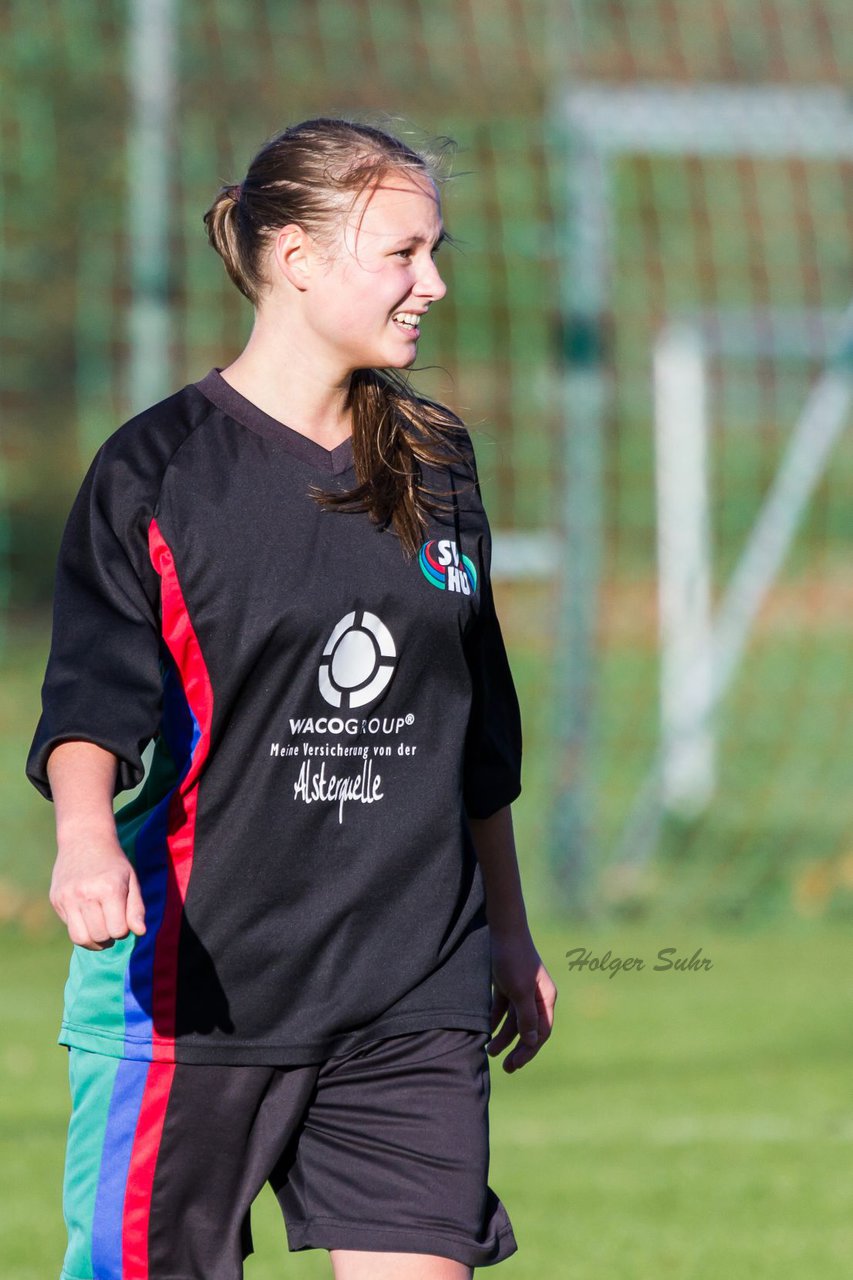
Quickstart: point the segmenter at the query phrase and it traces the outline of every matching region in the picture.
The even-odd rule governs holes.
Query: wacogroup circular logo
[[[318,674],[320,691],[327,702],[336,707],[352,708],[361,707],[377,698],[389,683],[395,669],[396,649],[390,632],[384,623],[373,613],[364,610],[359,612],[351,611],[339,620],[326,643]]]
[[[477,590],[477,571],[471,559],[466,555],[459,553],[456,542],[448,539],[437,540],[433,539],[422,545],[419,554],[419,563],[424,576],[436,587],[443,590],[456,591],[470,596]]]

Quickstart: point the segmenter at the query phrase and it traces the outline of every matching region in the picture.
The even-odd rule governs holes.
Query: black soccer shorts
[[[439,1254],[475,1267],[494,1264],[516,1252],[517,1245],[505,1208],[488,1184],[490,1076],[485,1032],[439,1029],[393,1036],[310,1066],[206,1065],[129,1061],[78,1049],[70,1049],[71,1113],[64,1190],[68,1243],[62,1280],[240,1280],[243,1259],[252,1252],[250,1205],[268,1180],[284,1214],[289,1249],[330,1248]]]

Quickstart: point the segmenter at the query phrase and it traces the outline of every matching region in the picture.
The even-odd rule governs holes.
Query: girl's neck
[[[350,375],[323,363],[315,351],[307,350],[303,333],[284,334],[280,326],[274,330],[259,325],[257,321],[244,351],[228,366],[221,371],[221,376],[237,391],[271,417],[302,433],[324,447],[332,449],[352,433],[351,413],[347,406]]]

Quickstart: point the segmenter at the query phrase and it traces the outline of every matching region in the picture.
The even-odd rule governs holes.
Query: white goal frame
[[[560,752],[550,851],[555,877],[574,905],[583,904],[584,889],[597,858],[591,816],[594,800],[590,766],[597,668],[596,640],[604,529],[603,426],[611,389],[603,338],[609,301],[613,238],[611,185],[613,164],[625,155],[797,157],[848,160],[853,156],[853,111],[847,93],[837,87],[795,88],[786,86],[672,85],[611,86],[579,84],[566,90],[553,106],[554,143],[562,159],[561,310],[567,337],[561,381],[564,427],[555,716]],[[809,395],[790,438],[788,448],[715,617],[711,620],[705,583],[697,584],[699,625],[685,623],[684,601],[666,614],[664,676],[694,691],[679,723],[664,722],[669,747],[662,739],[609,861],[637,866],[652,856],[665,803],[701,808],[713,792],[714,764],[709,722],[738,668],[757,613],[780,568],[802,514],[847,419],[853,397],[853,307],[841,318],[829,363]],[[666,370],[666,343],[674,334],[664,335],[664,370],[657,400],[672,396],[675,378],[682,378],[681,403],[689,386],[701,396],[701,356],[686,354],[692,340],[681,329],[682,359]],[[694,758],[679,781],[672,743]],[[671,418],[659,440],[671,438],[678,410],[671,405],[660,413]],[[694,476],[701,473],[702,442],[697,436],[692,445]],[[694,569],[698,568],[703,532],[694,530]],[[687,414],[696,423],[705,410],[694,404]],[[672,692],[662,692],[662,702],[671,706]],[[752,342],[761,340],[757,319]]]

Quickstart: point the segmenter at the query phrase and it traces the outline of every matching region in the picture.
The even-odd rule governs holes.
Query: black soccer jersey
[[[118,836],[140,879],[148,930],[100,952],[74,947],[59,1042],[126,1058],[189,1062],[305,1064],[387,1035],[442,1026],[489,1030],[490,960],[483,887],[467,817],[486,817],[520,794],[521,732],[519,710],[489,583],[491,543],[468,436],[462,462],[423,468],[428,482],[457,495],[452,514],[433,519],[417,558],[405,560],[397,537],[362,513],[323,510],[308,493],[309,485],[345,489],[355,482],[351,439],[330,450],[264,414],[214,371],[123,425],[98,451],[69,516],[57,570],[53,637],[39,722],[26,768],[32,783],[50,799],[45,765],[51,749],[63,740],[91,740],[118,756],[118,790],[138,785],[143,776],[142,751],[153,738],[153,756],[140,794],[116,813]]]

